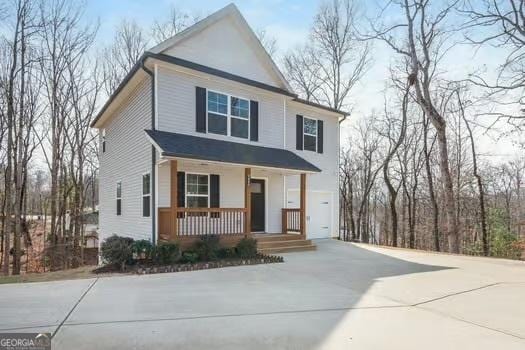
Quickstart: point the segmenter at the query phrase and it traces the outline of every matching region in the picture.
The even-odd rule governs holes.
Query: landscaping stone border
[[[134,269],[136,274],[150,274],[174,272],[191,271],[211,269],[218,268],[235,266],[252,265],[274,263],[280,263],[284,262],[283,256],[266,255],[260,255],[254,258],[244,259],[233,259],[213,261],[203,262],[199,262],[192,264],[188,263],[184,264],[176,264],[161,266],[136,266]]]

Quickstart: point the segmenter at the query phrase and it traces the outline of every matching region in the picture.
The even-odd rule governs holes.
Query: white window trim
[[[251,130],[251,122],[250,118],[251,112],[251,100],[248,98],[236,95],[232,95],[227,93],[209,89],[206,89],[206,132],[212,134],[225,136],[234,137],[241,139],[250,140],[251,136],[250,134]],[[209,92],[210,92],[227,96],[227,113],[225,114],[208,110],[208,96]],[[209,125],[208,114],[211,113],[226,117],[227,119],[227,134],[225,135],[220,134],[208,131]],[[231,97],[248,101],[248,117],[244,118],[237,116],[231,114]],[[248,125],[248,131],[247,138],[231,135],[231,118],[247,121]]]
[[[303,128],[302,132],[303,136],[303,151],[309,151],[317,153],[318,149],[318,119],[314,118],[308,117],[303,116]],[[315,142],[315,151],[305,149],[305,145],[304,138],[305,135],[311,136],[315,136],[316,141]],[[306,133],[305,130],[305,120],[307,119],[315,121],[316,129],[316,134],[314,135],[315,134]]]
[[[147,216],[142,215],[142,217],[151,217],[152,208],[151,197],[151,186],[152,188],[151,173],[149,172],[145,172],[147,173],[143,173],[141,178],[142,182],[141,183],[141,187],[142,199],[145,197],[150,197],[150,214],[151,215]],[[143,185],[144,177],[145,175],[149,175],[149,192],[148,194],[144,194],[144,183]],[[142,213],[144,213],[144,209],[143,204],[144,206],[144,201],[142,201]]]
[[[117,207],[115,207],[116,212],[116,216],[121,216],[122,214],[122,182],[123,181],[119,180],[117,181],[116,182],[116,187],[115,198],[116,200],[115,205],[117,205],[117,201],[120,200],[120,215],[118,212]],[[120,197],[117,189],[120,183]]]
[[[187,200],[188,196],[195,197],[207,197],[208,199],[207,203],[208,203],[207,209],[208,208],[210,207],[210,174],[206,173],[190,172],[186,172],[185,175],[185,198],[184,196],[185,203],[184,203],[186,208],[188,208],[187,204]],[[198,194],[188,194],[188,175],[206,175],[208,179],[208,190],[206,195]]]

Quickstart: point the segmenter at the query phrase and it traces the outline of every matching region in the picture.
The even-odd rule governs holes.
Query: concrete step
[[[258,248],[263,249],[275,248],[284,247],[305,246],[313,245],[311,240],[277,240],[275,241],[268,241],[258,242]]]
[[[317,249],[315,245],[302,245],[300,246],[278,247],[279,248],[258,249],[258,252],[269,255],[270,254],[286,253],[291,252],[313,251]]]

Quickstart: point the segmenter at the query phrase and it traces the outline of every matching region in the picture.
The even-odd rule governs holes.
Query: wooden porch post
[[[302,236],[306,236],[306,174],[302,173],[300,176],[300,233]]]
[[[251,168],[245,168],[245,203],[244,201],[246,211],[245,218],[245,224],[244,231],[245,235],[251,235],[251,191],[250,187],[251,177]]]
[[[174,239],[177,233],[177,221],[178,189],[178,177],[177,175],[178,169],[176,160],[171,160],[170,183],[170,218],[171,223],[170,228],[171,228],[170,233],[170,238]]]

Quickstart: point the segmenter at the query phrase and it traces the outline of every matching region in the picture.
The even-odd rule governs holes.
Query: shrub
[[[194,243],[193,247],[193,251],[198,255],[199,260],[206,261],[217,260],[218,256],[217,255],[220,248],[219,243],[219,237],[216,235],[206,235],[201,237],[198,241]]]
[[[192,251],[187,251],[182,254],[182,262],[184,263],[188,263],[192,264],[196,263],[199,259],[199,255],[196,253]]]
[[[241,239],[238,244],[237,244],[235,249],[237,253],[237,255],[241,258],[247,259],[248,258],[253,258],[257,256],[257,242],[255,239],[246,237],[242,239]]]
[[[132,245],[132,251],[134,255],[134,258],[139,259],[151,259],[152,257],[153,246],[151,242],[148,240],[137,240],[139,241],[134,241]]]
[[[114,264],[120,267],[121,270],[124,270],[126,265],[132,264],[133,260],[133,253],[132,248],[133,240],[132,238],[124,237],[114,235],[109,237],[102,243],[101,248],[101,255],[104,261],[109,264]]]
[[[178,243],[168,243],[160,243],[152,249],[152,259],[155,264],[165,265],[174,264],[180,259],[181,253]]]
[[[522,253],[517,235],[509,230],[507,223],[507,218],[505,213],[501,210],[495,209],[491,209],[488,216],[490,247],[490,256],[514,259],[519,259]]]
[[[220,248],[217,252],[217,256],[220,260],[221,259],[235,258],[237,255],[235,248]]]

